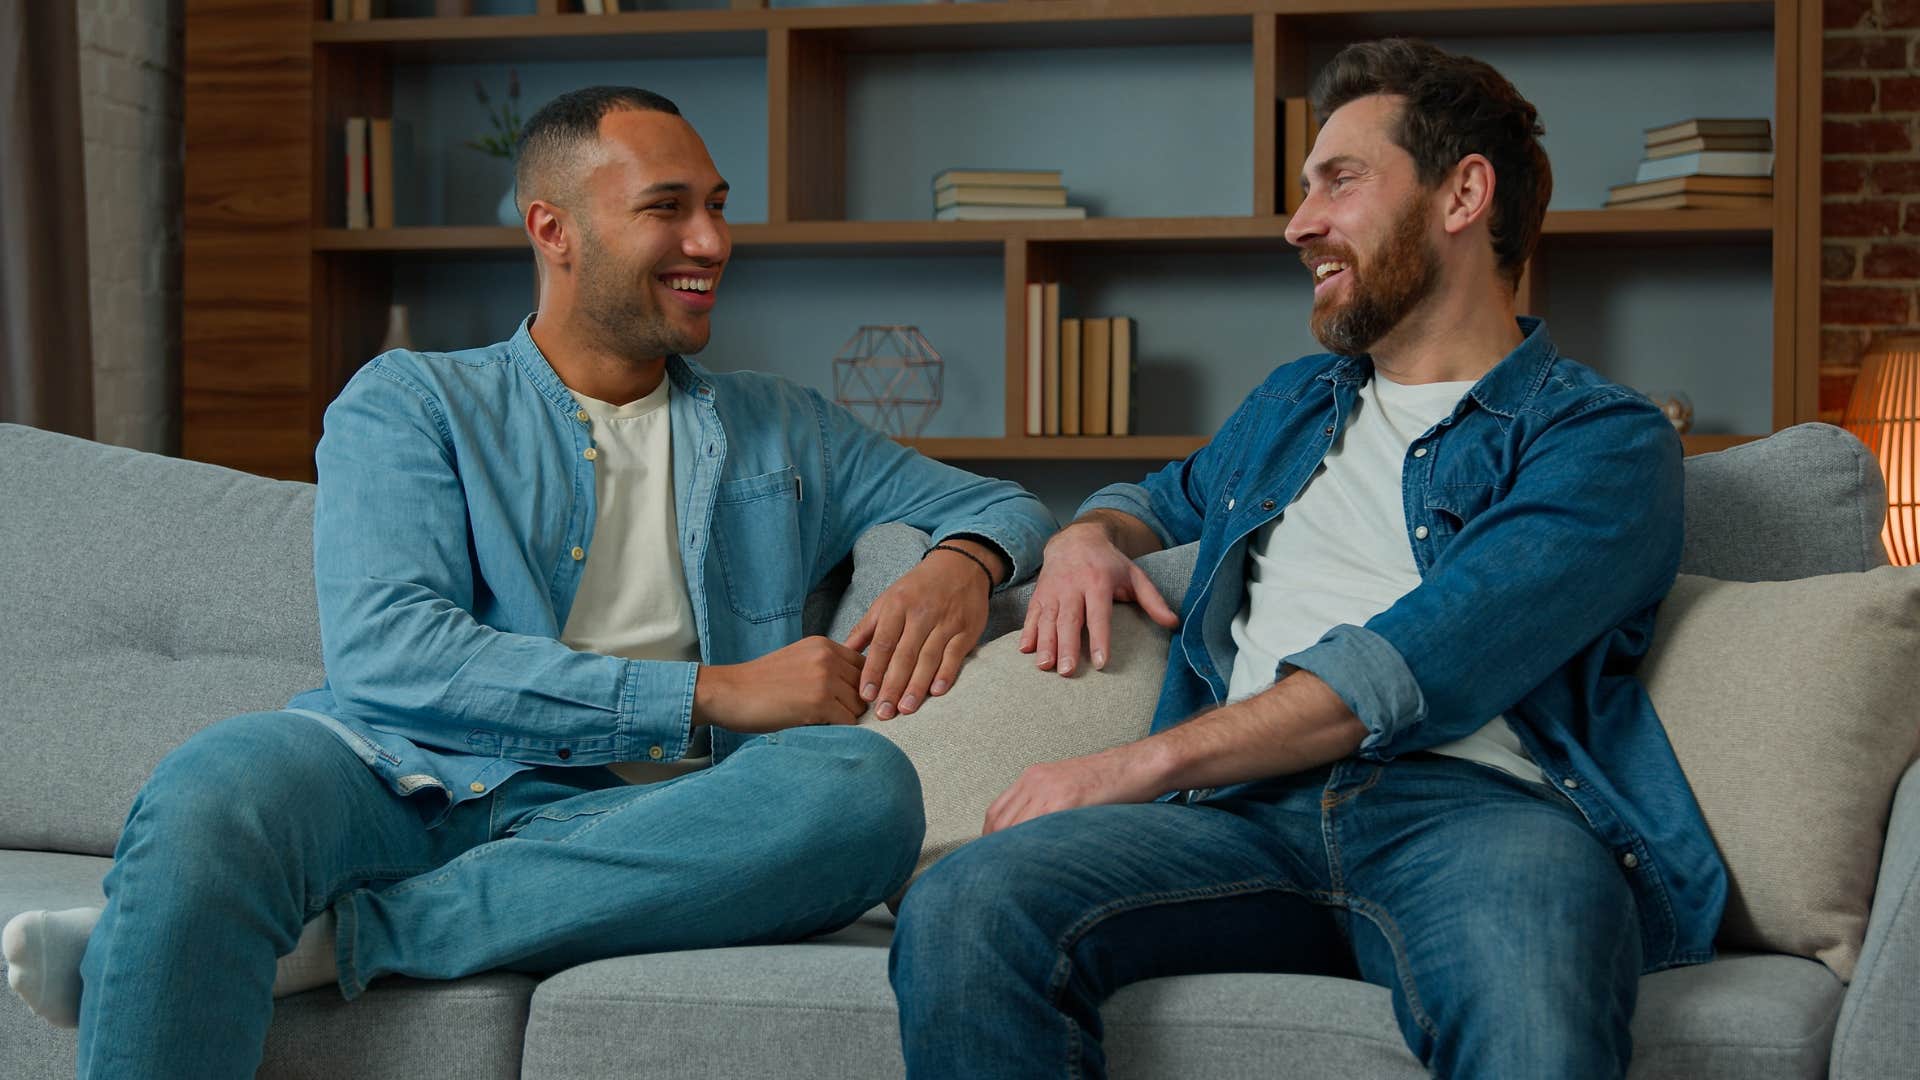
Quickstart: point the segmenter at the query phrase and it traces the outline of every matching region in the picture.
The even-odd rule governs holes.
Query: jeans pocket
[[[758,624],[797,615],[803,607],[807,590],[801,547],[800,508],[795,469],[788,467],[769,473],[719,484],[710,534],[719,558],[729,606],[737,616]]]

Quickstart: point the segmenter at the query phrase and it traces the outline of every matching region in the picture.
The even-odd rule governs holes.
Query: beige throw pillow
[[[1731,894],[1718,940],[1728,947],[1784,952],[1818,959],[1849,980],[1861,948],[1894,791],[1920,740],[1920,568],[1886,568],[1780,582],[1739,583],[1682,575],[1658,612],[1655,643],[1640,672],[1728,867]]]
[[[1160,690],[1170,636],[1131,605],[1121,604],[1114,607],[1110,661],[1103,671],[1084,664],[1070,679],[1035,667],[1033,655],[1017,652],[1018,631],[988,642],[969,660],[949,693],[929,699],[916,713],[884,722],[869,716],[860,723],[893,740],[917,766],[924,795],[927,832],[915,879],[940,858],[980,835],[988,807],[1029,765],[1094,753],[1146,736]]]

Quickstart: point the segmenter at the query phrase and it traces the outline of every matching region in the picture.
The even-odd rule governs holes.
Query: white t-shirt
[[[632,659],[699,661],[699,640],[678,546],[669,403],[672,381],[663,378],[657,389],[640,399],[620,407],[576,393],[572,394],[590,419],[594,461],[596,521],[580,584],[560,640],[572,649]],[[648,762],[616,765],[615,771],[632,782],[651,782],[699,767],[703,760],[663,765]]]
[[[1418,585],[1421,579],[1409,545],[1401,472],[1411,443],[1447,416],[1473,383],[1457,382],[1403,385],[1377,375],[1360,388],[1350,423],[1298,499],[1283,515],[1259,529],[1250,542],[1246,597],[1230,628],[1238,650],[1229,683],[1230,701],[1251,696],[1271,687],[1281,658],[1308,647],[1336,624],[1362,625]],[[1467,738],[1430,748],[1432,752],[1479,762],[1538,783],[1542,778],[1503,716],[1496,716]]]

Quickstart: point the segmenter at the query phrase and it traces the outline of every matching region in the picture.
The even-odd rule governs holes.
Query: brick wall
[[[179,442],[180,267],[182,27],[181,0],[77,0],[78,21],[95,401],[95,437],[102,441],[163,453],[175,452]]]
[[[1863,351],[1875,339],[1920,328],[1920,0],[1824,0],[1823,176],[1820,418],[1838,422]]]

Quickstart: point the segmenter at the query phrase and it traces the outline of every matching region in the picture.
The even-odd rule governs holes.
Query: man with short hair
[[[1112,602],[1130,599],[1177,632],[1150,736],[1115,750],[1031,767],[989,808],[985,837],[939,862],[906,894],[891,962],[910,1077],[1104,1076],[1100,1004],[1121,985],[1161,976],[1234,970],[1353,975],[1389,989],[1405,1042],[1437,1077],[1621,1077],[1640,973],[1708,959],[1727,889],[1723,866],[1646,693],[1632,675],[1677,568],[1682,538],[1680,441],[1657,407],[1559,354],[1539,319],[1515,318],[1514,289],[1540,232],[1552,184],[1534,108],[1487,64],[1397,39],[1344,49],[1317,78],[1313,106],[1324,124],[1301,177],[1306,197],[1286,230],[1316,282],[1311,328],[1330,352],[1279,367],[1203,449],[1136,484],[1104,488],[1049,545],[1021,644],[1062,675],[1079,665],[1084,630],[1095,667],[1105,664]],[[1177,618],[1130,558],[1197,540],[1195,573]]]
[[[916,773],[890,741],[852,724],[870,705],[885,720],[947,690],[986,623],[989,592],[1031,572],[1054,521],[1028,493],[930,461],[881,436],[814,392],[762,374],[708,372],[680,355],[701,350],[730,252],[725,182],[673,103],[640,89],[600,87],[563,95],[529,120],[517,168],[518,198],[541,271],[540,308],[508,342],[450,355],[392,351],[364,366],[329,409],[316,463],[315,567],[327,682],[280,712],[236,717],[200,732],[161,763],[135,802],[106,881],[106,908],[21,915],[6,928],[10,980],[42,1016],[79,1025],[80,1076],[245,1077],[256,1071],[276,994],[333,984],[349,999],[386,973],[447,980],[497,967],[541,973],[612,955],[790,940],[843,926],[898,888],[916,863],[924,825]],[[800,634],[803,603],[870,525],[898,519],[936,535],[929,556],[874,603],[846,644]]]

